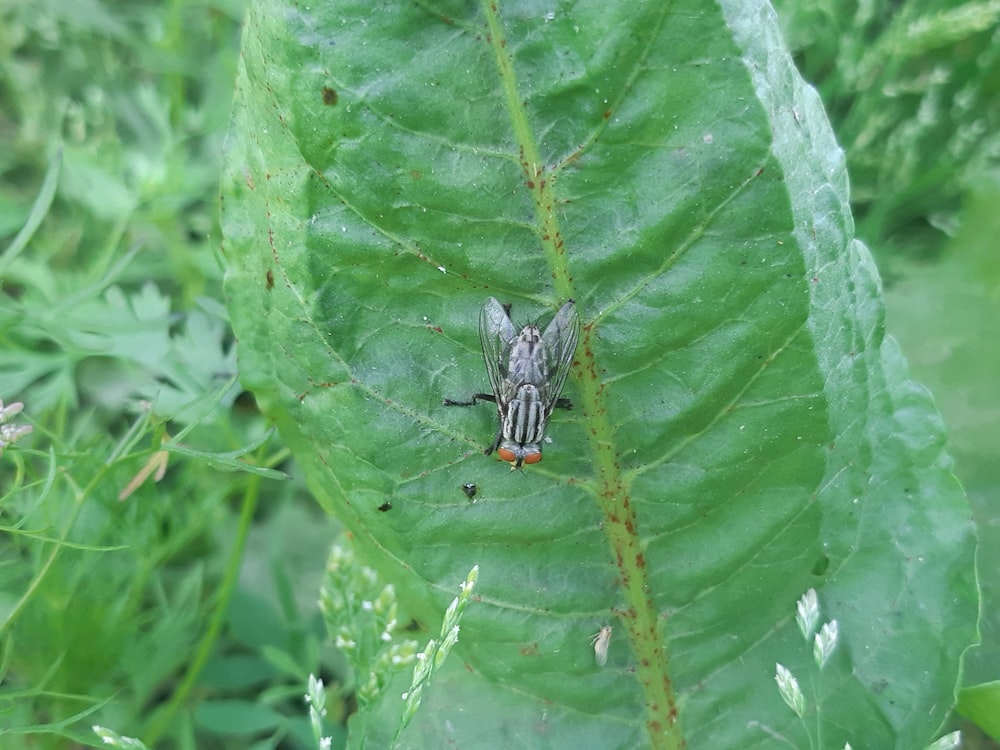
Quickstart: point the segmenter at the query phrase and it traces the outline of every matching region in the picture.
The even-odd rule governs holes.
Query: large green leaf
[[[393,583],[408,609],[433,628],[473,563],[480,566],[478,597],[466,611],[457,655],[431,687],[407,746],[638,747],[745,748],[790,747],[916,748],[928,743],[951,708],[961,652],[975,636],[976,598],[968,508],[943,452],[943,431],[926,391],[909,381],[895,344],[883,336],[879,279],[866,249],[853,241],[843,160],[818,101],[793,70],[768,7],[757,2],[541,3],[286,3],[260,0],[248,19],[223,191],[227,287],[245,384],[277,422],[319,498],[352,532],[360,553]],[[477,334],[478,309],[489,295],[512,304],[516,322],[552,314],[567,297],[575,297],[585,324],[567,392],[577,408],[553,416],[543,463],[517,472],[481,453],[497,426],[493,408],[445,409],[442,397],[460,398],[486,387]],[[839,621],[841,645],[820,676],[794,621],[795,601],[809,586],[818,589],[824,618]],[[806,688],[809,716],[801,723],[780,700],[773,678],[776,661],[788,666]],[[605,622],[615,626],[606,667],[596,666],[590,638]],[[470,481],[480,488],[473,504],[460,489]]]

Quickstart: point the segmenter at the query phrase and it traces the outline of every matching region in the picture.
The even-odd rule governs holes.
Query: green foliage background
[[[21,419],[36,429],[0,459],[2,660],[3,747],[100,745],[88,727],[97,721],[164,746],[247,747],[250,736],[302,746],[312,743],[301,701],[306,674],[318,671],[339,688],[330,692],[328,734],[349,708],[350,677],[324,637],[314,605],[323,557],[337,527],[316,509],[301,484],[226,469],[280,467],[295,478],[299,471],[269,432],[250,402],[227,385],[235,370],[231,333],[221,302],[216,193],[236,65],[242,4],[90,3],[84,13],[75,4],[11,2],[0,8],[0,234],[0,336],[0,399],[26,403]],[[989,544],[997,515],[995,337],[998,268],[988,239],[997,234],[996,109],[983,105],[995,89],[996,11],[991,3],[867,5],[874,12],[859,21],[851,4],[778,8],[806,77],[819,85],[839,139],[847,149],[860,232],[888,271],[888,330],[899,338],[916,377],[931,386],[949,429],[956,471],[970,495],[983,545],[980,562],[986,613],[997,612],[995,544]],[[996,678],[998,623],[985,619],[984,645],[967,660],[967,684]],[[158,485],[148,480],[124,503],[116,499],[162,446],[169,451],[168,471]],[[919,44],[901,49],[908,23],[926,31]],[[890,64],[866,69],[858,60],[869,47]]]

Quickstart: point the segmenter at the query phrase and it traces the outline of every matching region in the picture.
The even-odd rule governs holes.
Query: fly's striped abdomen
[[[536,443],[542,439],[546,422],[545,405],[542,400],[538,389],[532,384],[524,384],[517,388],[516,395],[508,402],[506,414],[501,414],[503,438],[519,444]]]

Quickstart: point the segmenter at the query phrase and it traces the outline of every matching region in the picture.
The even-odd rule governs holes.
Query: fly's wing
[[[542,391],[545,414],[550,415],[562,390],[575,354],[580,326],[579,317],[572,299],[563,305],[546,328],[542,336],[542,340],[546,353],[548,369],[548,379]]]
[[[506,377],[509,367],[510,349],[518,335],[505,309],[495,298],[490,297],[483,306],[480,317],[480,336],[483,355],[492,391],[499,405],[509,402],[511,398],[510,387]]]

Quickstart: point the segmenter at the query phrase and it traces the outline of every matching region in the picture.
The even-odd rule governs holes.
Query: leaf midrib
[[[653,748],[683,748],[684,742],[677,723],[677,706],[667,668],[667,656],[662,628],[651,592],[636,515],[629,499],[628,489],[614,441],[615,433],[608,419],[606,392],[597,374],[604,371],[596,360],[593,347],[594,321],[583,326],[583,335],[577,350],[573,374],[582,399],[584,416],[590,427],[587,433],[597,479],[595,498],[605,518],[603,526],[619,575],[625,606],[621,615],[637,662],[636,673],[644,694],[647,731]],[[554,189],[556,172],[546,172],[518,87],[512,58],[509,54],[496,0],[480,0],[488,28],[488,36],[516,143],[521,157],[521,167],[535,206],[542,252],[552,272],[556,296],[563,301],[575,296],[558,220],[552,207],[557,204]],[[630,82],[638,73],[638,64],[631,73]],[[597,134],[593,134],[590,143],[596,142]]]

